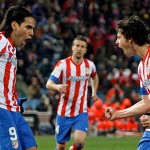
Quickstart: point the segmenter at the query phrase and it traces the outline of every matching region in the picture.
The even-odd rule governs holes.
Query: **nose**
[[[81,51],[82,49],[81,45],[80,47],[79,45],[78,50]]]
[[[32,37],[34,33],[33,29],[31,29],[29,33],[30,36]]]
[[[117,46],[118,44],[118,40],[117,39],[115,43],[116,43]]]

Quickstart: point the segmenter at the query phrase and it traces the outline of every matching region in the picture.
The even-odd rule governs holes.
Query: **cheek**
[[[122,47],[126,47],[127,46],[125,41],[124,40],[120,40],[119,42],[119,46]]]
[[[25,37],[27,33],[26,30],[21,29],[21,30],[18,31],[18,36],[20,36],[20,38],[24,38]]]

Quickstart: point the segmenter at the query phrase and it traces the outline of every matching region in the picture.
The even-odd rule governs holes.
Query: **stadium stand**
[[[133,118],[125,120],[121,120],[114,122],[109,122],[104,119],[103,112],[104,111],[98,112],[100,109],[104,109],[108,102],[110,103],[119,109],[126,107],[135,103],[140,100],[139,91],[139,80],[137,74],[137,68],[139,61],[139,57],[131,57],[128,62],[124,60],[128,59],[122,54],[122,51],[117,48],[115,44],[116,36],[115,27],[117,20],[124,18],[128,18],[129,16],[134,14],[138,15],[148,23],[146,24],[150,24],[150,1],[148,0],[139,1],[135,0],[128,1],[104,0],[97,1],[93,0],[85,1],[87,0],[70,0],[66,1],[62,0],[27,0],[23,1],[17,0],[16,1],[10,0],[2,0],[0,3],[0,22],[2,19],[5,11],[9,6],[18,4],[29,8],[33,13],[37,21],[34,38],[23,48],[18,48],[18,71],[17,82],[18,80],[17,88],[20,97],[27,96],[29,101],[24,105],[25,111],[46,111],[47,122],[49,122],[50,114],[52,110],[52,103],[50,102],[53,98],[58,99],[58,94],[47,91],[45,87],[45,84],[54,66],[58,60],[68,56],[71,52],[69,48],[74,37],[78,34],[83,34],[87,36],[88,40],[88,52],[85,56],[92,60],[96,65],[100,81],[99,86],[98,93],[100,100],[100,104],[92,103],[90,95],[90,86],[89,89],[89,94],[88,98],[89,104],[89,117],[91,126],[96,124],[96,127],[97,133],[101,131],[109,132],[117,130],[128,131],[136,131],[140,129],[138,121],[138,118]],[[115,84],[118,84],[120,88],[120,92],[111,90]],[[126,103],[122,102],[126,99]],[[134,127],[130,127],[132,123]],[[42,122],[44,120],[38,119]],[[113,97],[109,97],[113,95]]]

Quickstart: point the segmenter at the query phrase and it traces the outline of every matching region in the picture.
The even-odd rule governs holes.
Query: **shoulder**
[[[89,63],[89,65],[95,66],[94,62],[88,59],[84,58],[84,61],[88,63]]]
[[[3,32],[0,32],[0,41],[4,41],[7,42],[9,40],[4,36]]]
[[[8,44],[8,39],[6,39],[6,38],[0,31],[0,52],[1,54],[5,52],[7,50],[3,48],[6,48],[7,42]]]
[[[66,57],[65,59],[58,60],[58,61],[55,66],[55,68],[58,67],[60,67],[64,65],[66,61]]]

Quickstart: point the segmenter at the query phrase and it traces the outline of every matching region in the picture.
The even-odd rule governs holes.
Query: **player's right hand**
[[[114,120],[117,119],[116,113],[117,115],[117,110],[116,110],[111,107],[106,107],[105,112],[105,117],[110,120]]]
[[[67,90],[68,85],[66,84],[59,84],[58,87],[58,91],[61,93],[65,94]]]

